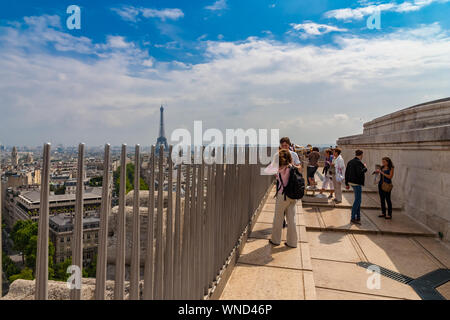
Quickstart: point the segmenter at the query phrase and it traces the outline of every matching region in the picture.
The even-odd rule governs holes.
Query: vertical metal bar
[[[155,256],[156,254],[155,267],[155,285],[154,298],[160,301],[163,297],[163,232],[163,208],[164,198],[163,194],[164,190],[164,170],[163,163],[164,151],[164,147],[160,146],[159,154],[158,175],[158,193],[157,214],[156,237],[156,249]]]
[[[36,265],[35,300],[48,300],[48,249],[49,227],[49,184],[50,162],[50,143],[45,143],[43,151],[43,165],[41,179],[40,209],[39,216],[38,232],[37,253]]]
[[[2,225],[2,206],[3,208],[2,199],[3,195],[2,186],[3,185],[2,180],[1,160],[1,157],[0,159],[0,298],[2,297],[3,291],[3,283],[2,258],[3,253],[2,250],[2,234],[3,230]]]
[[[140,270],[140,146],[136,144],[135,149],[135,158],[134,181],[134,189],[133,210],[132,243],[131,261],[130,272],[130,287],[129,300],[139,300],[139,292]]]
[[[175,228],[174,251],[174,284],[173,289],[174,295],[174,299],[181,299],[181,272],[182,268],[181,261],[181,180],[182,166],[180,162],[177,168],[176,188],[175,213]]]
[[[196,245],[197,251],[196,258],[196,271],[195,275],[196,283],[195,291],[196,295],[196,299],[203,299],[202,280],[203,269],[202,252],[202,237],[204,232],[203,228],[204,224],[203,220],[204,206],[204,162],[203,160],[199,166],[199,179],[197,193],[198,200],[197,211],[197,222]]]
[[[100,222],[99,238],[96,273],[96,283],[95,300],[105,300],[105,290],[107,267],[107,252],[108,222],[111,206],[111,179],[110,168],[111,164],[110,149],[110,145],[106,143],[104,153],[104,161],[102,189],[102,198]]]
[[[84,203],[84,152],[85,147],[84,143],[80,143],[78,150],[77,177],[76,195],[75,212],[75,220],[73,232],[72,251],[72,264],[77,267],[78,267],[81,272],[83,265],[83,225]],[[80,283],[80,288],[76,287],[70,291],[70,295],[72,300],[81,300],[81,281]],[[80,274],[80,277],[82,275],[82,271]]]
[[[189,255],[188,253],[189,262],[188,291],[189,295],[188,299],[195,299],[195,267],[195,256],[196,252],[195,248],[196,244],[195,242],[196,224],[196,217],[197,195],[196,189],[197,183],[197,175],[198,171],[197,169],[197,165],[193,164],[192,167],[191,202],[190,208],[189,235]]]
[[[120,179],[119,198],[119,209],[117,219],[117,233],[116,250],[115,273],[115,283],[114,296],[115,300],[123,300],[124,298],[125,265],[125,256],[126,234],[125,230],[126,226],[125,204],[126,188],[126,170],[127,145],[123,143],[121,153]]]
[[[155,203],[155,196],[154,198],[155,190],[155,146],[151,146],[150,163],[150,169],[149,188],[148,211],[148,222],[146,254],[145,270],[144,277],[144,291],[143,295],[144,300],[152,300],[154,295],[153,294],[154,287],[153,289],[154,257],[154,225]]]
[[[211,276],[211,267],[212,263],[211,248],[213,244],[212,235],[212,227],[211,223],[213,218],[212,216],[213,214],[212,210],[213,190],[212,178],[213,170],[212,172],[213,165],[208,165],[207,168],[207,199],[206,197],[207,204],[205,212],[205,231],[204,242],[205,250],[204,261],[205,265],[204,282],[204,295],[208,294],[208,291],[210,287]]]
[[[182,247],[182,251],[181,256],[182,262],[181,283],[182,299],[188,299],[189,297],[189,259],[190,237],[190,209],[191,205],[190,196],[190,191],[192,190],[190,186],[191,174],[191,165],[187,164],[185,168],[185,198],[183,217]]]
[[[173,229],[173,171],[172,152],[173,146],[169,146],[169,153],[167,158],[168,170],[168,204],[166,218],[166,226],[165,241],[166,243],[164,260],[164,299],[169,300],[173,299],[173,283],[174,285],[173,276],[173,238],[174,234]]]

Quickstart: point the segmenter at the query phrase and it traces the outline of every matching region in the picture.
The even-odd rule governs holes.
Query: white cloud
[[[297,24],[291,23],[290,25],[294,31],[290,31],[290,33],[299,33],[299,36],[303,38],[309,38],[307,37],[317,36],[325,34],[332,32],[343,32],[347,31],[347,29],[339,28],[334,26],[322,24],[318,24],[313,22],[308,21],[301,24]]]
[[[368,38],[354,36],[338,35],[333,45],[320,46],[281,42],[253,37],[241,42],[205,41],[205,62],[197,64],[158,61],[136,45],[119,36],[109,36],[105,43],[94,43],[90,40],[72,36],[61,31],[56,20],[47,17],[28,20],[32,25],[0,27],[0,115],[0,135],[6,144],[40,144],[46,140],[74,144],[82,140],[93,146],[109,142],[116,144],[124,142],[147,145],[155,142],[158,125],[158,108],[162,101],[166,104],[167,135],[175,128],[184,127],[191,128],[194,120],[203,120],[204,128],[280,128],[280,134],[291,136],[296,143],[333,143],[338,137],[357,133],[362,130],[361,119],[368,120],[403,107],[447,95],[450,81],[450,39],[448,33],[440,28],[439,24],[426,25],[416,29],[405,29]],[[76,44],[68,47],[73,40]]]
[[[354,9],[350,8],[337,9],[328,11],[323,15],[328,18],[334,18],[340,20],[360,20],[367,16],[371,15],[378,11],[392,11],[402,13],[421,10],[420,9],[433,3],[445,3],[450,1],[450,0],[414,0],[412,1],[405,1],[401,3],[392,2],[377,4],[371,3],[366,1],[360,2],[363,6]]]
[[[205,9],[213,11],[221,11],[227,9],[228,5],[227,4],[227,0],[217,0],[212,4],[208,6],[205,7]]]
[[[112,8],[111,10],[119,15],[123,20],[131,22],[135,22],[139,21],[139,17],[141,16],[144,18],[157,18],[163,21],[168,20],[177,20],[184,17],[184,14],[182,10],[177,8],[165,9],[140,8],[130,6],[124,6],[119,8]]]

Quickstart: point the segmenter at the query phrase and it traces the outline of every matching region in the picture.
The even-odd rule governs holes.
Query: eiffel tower
[[[157,138],[156,147],[156,151],[158,155],[159,153],[161,144],[164,147],[164,151],[167,152],[169,148],[168,149],[168,145],[167,140],[165,136],[164,121],[164,109],[162,105],[161,104],[160,113],[160,122],[159,137]]]

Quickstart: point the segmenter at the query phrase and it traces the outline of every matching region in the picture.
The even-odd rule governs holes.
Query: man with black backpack
[[[278,154],[279,162],[277,177],[277,187],[275,211],[273,226],[272,237],[270,243],[277,246],[281,243],[281,238],[284,216],[286,212],[287,224],[287,237],[286,246],[293,248],[297,248],[298,237],[296,227],[296,201],[302,198],[304,194],[305,183],[303,177],[296,167],[292,166],[292,158],[291,153],[287,150],[281,149]]]

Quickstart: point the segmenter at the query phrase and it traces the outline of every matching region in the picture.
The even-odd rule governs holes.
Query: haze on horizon
[[[39,146],[46,142],[74,146],[81,141],[90,146],[132,144],[149,145],[155,143],[158,133],[160,104],[165,104],[166,138],[177,128],[192,129],[194,121],[202,119],[204,129],[280,129],[280,136],[290,136],[294,142],[301,144],[334,144],[337,138],[362,132],[362,124],[375,118],[416,104],[449,96],[450,78],[450,0],[349,1],[249,0],[203,0],[193,3],[179,0],[155,1],[74,1],[81,9],[81,30],[69,30],[66,25],[67,7],[59,1],[44,1],[38,6],[32,0],[0,4],[0,140],[4,145]],[[381,29],[367,29],[366,20],[376,9],[381,9]]]

